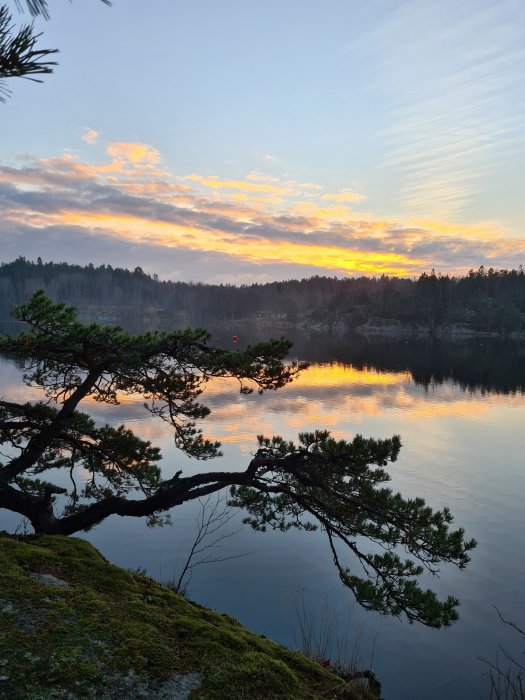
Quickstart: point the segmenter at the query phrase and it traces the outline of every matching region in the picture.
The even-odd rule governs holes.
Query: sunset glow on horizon
[[[43,86],[16,84],[2,111],[11,125],[0,156],[0,206],[2,213],[2,262],[21,256],[37,259],[141,268],[164,279],[242,284],[313,276],[416,276],[430,269],[459,276],[477,267],[516,268],[525,260],[525,242],[522,170],[525,54],[519,27],[525,18],[525,8],[512,0],[429,3],[401,0],[388,7],[376,0],[361,7],[292,0],[285,6],[272,0],[264,8],[235,1],[210,4],[198,2],[161,2],[153,9],[136,2],[53,8],[51,20],[35,19],[47,42],[61,47],[60,64]],[[136,49],[125,37],[139,26],[144,30],[139,62],[125,70]],[[94,61],[84,37],[96,35],[101,63]],[[38,109],[38,126],[31,118]]]

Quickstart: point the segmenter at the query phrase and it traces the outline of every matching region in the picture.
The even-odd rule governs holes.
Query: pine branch
[[[5,102],[12,92],[5,84],[5,80],[9,78],[22,78],[41,83],[42,80],[33,76],[51,74],[58,62],[49,60],[50,56],[58,53],[58,49],[42,49],[36,48],[37,41],[41,38],[42,33],[35,34],[32,24],[16,28],[13,22],[12,16],[7,5],[0,5],[0,102]],[[50,17],[47,0],[25,0],[27,8],[32,16],[43,16],[47,21]],[[23,10],[21,0],[14,0],[19,11]],[[111,0],[100,0],[107,5],[111,5]]]
[[[26,25],[16,30],[12,22],[12,18],[6,6],[0,6],[0,101],[5,102],[11,91],[3,84],[6,78],[21,77],[37,82],[43,82],[34,75],[45,75],[53,72],[53,67],[58,63],[47,59],[52,55],[57,53],[57,49],[39,49],[35,48],[37,41],[42,34],[34,34],[32,25]]]
[[[50,19],[50,17],[47,0],[25,0],[27,8],[32,16],[36,16],[41,15],[46,19]],[[23,8],[21,0],[15,0],[15,2],[19,11],[23,11]],[[103,3],[111,7],[111,0],[102,0]]]

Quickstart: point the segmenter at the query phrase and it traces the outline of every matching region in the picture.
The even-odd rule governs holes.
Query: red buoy
[[[238,337],[239,336],[235,335],[232,337],[232,341],[235,343],[239,342],[238,341]]]

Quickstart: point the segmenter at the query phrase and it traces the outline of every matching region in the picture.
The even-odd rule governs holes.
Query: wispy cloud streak
[[[386,99],[389,124],[379,136],[386,141],[386,153],[383,164],[398,192],[397,199],[402,211],[415,214],[469,216],[487,178],[503,174],[518,147],[523,147],[523,116],[525,112],[525,95],[522,78],[525,73],[525,48],[523,44],[523,6],[513,0],[467,0],[461,3],[445,0],[438,3],[405,0],[383,14],[381,23],[355,44],[342,50],[366,58],[374,67],[374,89]]]

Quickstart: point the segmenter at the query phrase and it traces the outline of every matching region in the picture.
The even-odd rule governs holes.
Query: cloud
[[[88,128],[86,127],[81,137],[82,140],[91,145],[96,143],[100,135],[95,129]]]
[[[516,267],[525,257],[525,240],[508,237],[503,228],[492,222],[473,222],[467,225],[445,220],[411,218],[403,221],[375,216],[373,212],[356,212],[334,197],[355,195],[347,188],[330,194],[314,183],[302,183],[254,172],[236,180],[198,174],[182,175],[158,170],[161,154],[149,145],[116,141],[107,147],[108,160],[99,164],[83,161],[69,154],[52,158],[21,157],[16,165],[0,165],[0,207],[2,218],[2,253],[6,260],[22,254],[80,263],[89,261],[143,267],[161,276],[176,273],[189,280],[241,282],[308,276],[314,274],[339,275],[381,274],[416,275],[433,267],[443,272],[462,273],[481,264],[496,267]]]
[[[397,184],[394,194],[401,211],[436,216],[472,214],[477,196],[485,189],[487,178],[505,177],[507,169],[515,160],[516,145],[522,143],[523,101],[522,76],[525,69],[525,55],[522,32],[523,18],[522,4],[511,0],[484,2],[444,0],[440,3],[400,0],[381,16],[371,29],[342,50],[342,54],[352,54],[355,61],[367,62],[372,76],[370,90],[382,94],[385,100],[385,126],[377,136],[384,144],[386,157],[382,165],[386,177]]]
[[[196,182],[203,185],[208,188],[215,189],[238,190],[249,193],[254,192],[260,193],[261,192],[282,195],[291,193],[291,189],[288,187],[274,185],[267,182],[242,180],[222,179],[214,175],[206,176],[195,174],[191,174],[185,177],[186,180]]]
[[[111,158],[117,162],[127,163],[135,165],[148,166],[156,166],[160,161],[160,154],[158,150],[146,144],[130,142],[115,142],[108,145],[106,151]]]
[[[357,202],[361,201],[365,199],[365,195],[359,193],[349,189],[343,189],[338,192],[331,194],[329,193],[322,195],[322,199],[331,201],[340,202]]]
[[[265,183],[278,183],[279,179],[278,177],[266,174],[255,170],[248,173],[246,177],[246,180]]]

